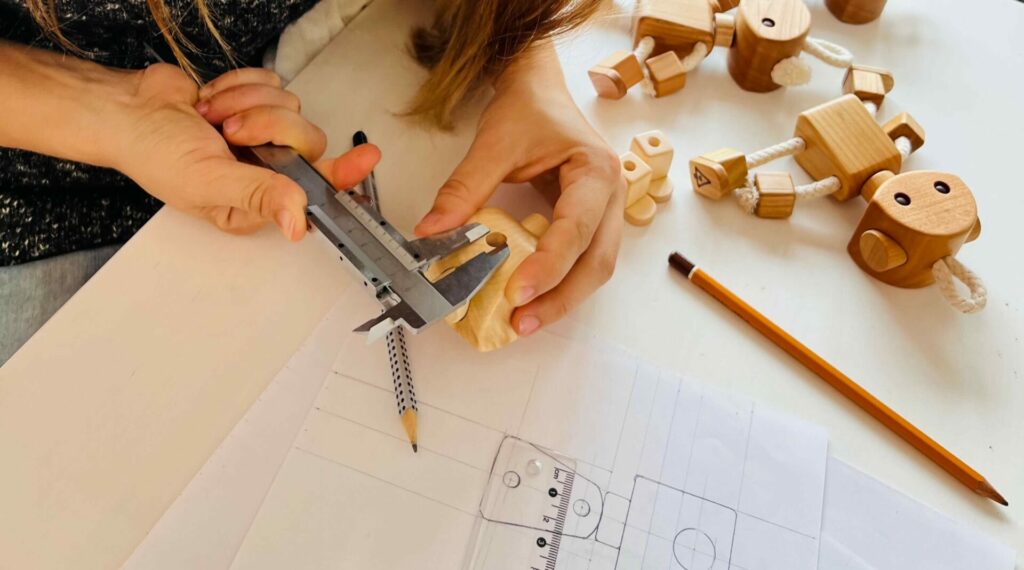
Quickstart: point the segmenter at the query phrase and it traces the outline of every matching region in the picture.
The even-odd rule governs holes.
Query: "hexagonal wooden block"
[[[894,88],[894,79],[891,72],[882,68],[860,65],[853,65],[847,71],[843,81],[843,93],[856,95],[860,100],[873,102],[878,106],[882,105],[885,95]]]
[[[646,0],[638,9],[634,27],[634,45],[647,35],[657,40],[653,55],[658,55],[667,51],[674,51],[680,56],[684,56],[691,52],[695,44],[699,42],[704,43],[709,51],[714,47],[714,15],[712,7],[708,0]]]
[[[882,170],[899,171],[902,164],[902,158],[894,143],[868,112],[861,101],[855,95],[846,95],[806,111],[799,116],[795,131],[796,136],[803,138],[806,148],[793,158],[815,181],[835,176],[840,180],[841,186],[832,196],[838,200],[844,201],[860,194],[862,185],[872,176]]]
[[[904,112],[893,117],[882,126],[883,131],[894,141],[900,137],[907,137],[911,143],[912,152],[917,150],[925,143],[925,132],[922,126],[908,113]]]
[[[748,172],[745,154],[739,151],[729,148],[725,148],[693,158],[689,163],[692,186],[695,192],[712,199],[719,199],[732,191],[745,185]]]
[[[759,218],[781,219],[790,217],[793,211],[796,199],[795,186],[790,175],[786,173],[756,173],[755,178],[755,186],[758,191],[758,201],[755,212]]]
[[[635,154],[652,169],[652,181],[667,176],[673,159],[674,151],[670,141],[660,130],[653,130],[635,135],[631,142],[630,151]]]
[[[627,183],[627,193],[626,204],[627,208],[636,202],[642,197],[647,196],[652,178],[652,170],[641,158],[632,152],[627,152],[620,155],[621,171]]]
[[[640,82],[644,76],[640,63],[632,52],[620,51],[613,54],[587,71],[590,79],[600,97],[615,99],[622,98],[630,87]]]
[[[681,61],[675,52],[670,51],[647,59],[644,64],[647,69],[649,78],[654,90],[655,97],[661,97],[678,91],[684,88],[686,83],[686,74]]]

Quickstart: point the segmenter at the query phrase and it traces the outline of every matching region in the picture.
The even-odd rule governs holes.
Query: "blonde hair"
[[[419,62],[430,70],[430,75],[418,92],[410,108],[410,114],[421,115],[441,126],[450,126],[453,111],[483,80],[496,76],[518,55],[536,41],[549,38],[581,25],[599,6],[601,0],[438,0],[438,9],[432,25],[414,30],[411,41],[411,52]],[[181,30],[164,0],[146,0],[150,14],[180,66],[196,80],[200,75],[186,53],[197,49]],[[29,11],[45,32],[61,46],[80,57],[88,55],[64,36],[54,0],[25,0]],[[193,0],[205,26],[233,64],[231,51],[216,27],[205,0]]]

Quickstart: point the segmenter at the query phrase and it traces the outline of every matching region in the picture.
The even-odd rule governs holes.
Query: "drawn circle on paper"
[[[502,480],[506,487],[514,489],[518,487],[521,482],[521,478],[517,472],[509,470],[505,473]]]
[[[685,570],[711,570],[717,555],[717,551],[714,542],[706,532],[695,528],[684,528],[677,533],[673,541],[673,555],[677,564]],[[706,550],[698,550],[697,545],[703,542],[707,544],[710,550],[710,559],[697,561],[692,559],[694,553],[708,554]],[[682,560],[689,560],[689,566]]]
[[[585,499],[579,499],[574,502],[573,509],[575,514],[581,517],[587,517],[591,512],[591,506]]]

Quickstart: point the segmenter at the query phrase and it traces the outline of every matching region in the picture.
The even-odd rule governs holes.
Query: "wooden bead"
[[[629,88],[641,81],[644,76],[640,63],[632,52],[620,51],[613,54],[587,71],[590,79],[600,97],[615,99],[620,99],[625,95]]]
[[[689,163],[691,180],[694,191],[709,198],[718,200],[733,190],[741,187],[745,184],[748,173],[746,157],[742,152],[734,149],[725,148],[693,158]]]
[[[886,4],[886,0],[826,0],[825,3],[830,12],[838,19],[844,23],[855,24],[861,24],[873,21],[880,16]]]
[[[647,0],[638,8],[634,28],[634,46],[645,36],[653,37],[656,43],[652,55],[659,55],[667,51],[673,51],[681,58],[690,53],[696,43],[704,43],[710,53],[714,43],[714,22],[712,5],[706,0]]]
[[[957,253],[979,224],[975,200],[969,188],[960,178],[950,173],[931,171],[915,171],[894,176],[880,186],[870,201],[848,245],[849,254],[863,270],[884,282],[898,287],[921,287],[931,284],[934,280],[931,268],[937,260]],[[905,252],[906,261],[885,270],[876,269],[892,265],[887,259],[894,255],[896,245]],[[861,237],[872,231],[885,236],[892,244],[874,234],[867,238]],[[886,250],[882,256],[878,248]]]
[[[884,272],[904,264],[907,260],[906,252],[897,242],[885,234],[877,230],[868,230],[860,235],[860,250],[866,264],[873,270],[877,272]]]
[[[894,143],[868,112],[858,98],[852,95],[847,95],[805,111],[799,116],[795,131],[796,136],[803,138],[806,148],[795,156],[795,160],[813,179],[820,180],[834,175],[841,181],[841,187],[833,195],[837,200],[844,201],[860,194],[861,188],[872,175],[883,170],[899,172],[902,162],[901,156]]]
[[[675,52],[670,51],[648,58],[645,62],[649,78],[653,87],[655,97],[660,97],[674,93],[684,88],[686,83],[686,73],[681,61]]]
[[[881,68],[859,65],[854,65],[847,69],[843,82],[843,93],[856,95],[860,100],[873,102],[877,106],[881,106],[884,100],[885,95],[894,88],[894,79],[891,72]]]
[[[714,17],[715,27],[715,37],[714,42],[716,46],[729,48],[733,45],[735,33],[735,19],[733,15],[727,14],[716,13]]]
[[[758,192],[758,201],[755,212],[759,218],[781,219],[790,217],[793,211],[796,200],[795,186],[790,175],[786,173],[756,173],[755,178],[755,186]]]
[[[536,250],[538,236],[526,228],[527,223],[535,230],[548,224],[540,224],[535,213],[520,223],[503,211],[495,208],[484,208],[470,218],[468,222],[477,222],[485,225],[492,231],[488,236],[442,258],[430,266],[425,274],[429,280],[436,281],[481,252],[486,252],[503,243],[509,247],[509,256],[464,308],[461,312],[449,316],[445,321],[478,351],[490,351],[504,346],[516,340],[518,336],[510,321],[514,307],[505,295],[505,289],[512,274],[525,258]]]
[[[632,225],[641,226],[649,225],[657,212],[657,204],[650,196],[645,195],[625,209],[625,220]]]
[[[627,193],[626,206],[628,207],[636,202],[641,198],[647,195],[652,178],[652,170],[640,157],[631,152],[626,152],[620,156],[621,172],[627,183]]]
[[[730,74],[739,86],[745,90],[757,92],[770,92],[780,87],[772,79],[771,74],[775,65],[784,59],[797,56],[801,53],[810,27],[810,13],[802,0],[744,0],[736,12],[734,44],[729,53],[728,66]]]
[[[652,130],[634,136],[631,142],[630,151],[641,159],[651,168],[653,181],[667,176],[673,159],[674,151],[672,144],[660,130]]]
[[[923,128],[909,113],[903,112],[893,117],[882,126],[883,131],[894,141],[900,137],[907,137],[911,143],[912,153],[922,147],[925,141],[925,132]]]

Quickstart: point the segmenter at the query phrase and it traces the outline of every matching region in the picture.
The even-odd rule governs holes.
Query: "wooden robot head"
[[[803,49],[811,25],[811,14],[802,0],[744,0],[737,11],[735,21],[735,38],[728,57],[728,67],[730,74],[739,86],[745,90],[757,92],[768,92],[781,87],[772,79],[772,71],[778,63],[785,59],[798,56]]]

